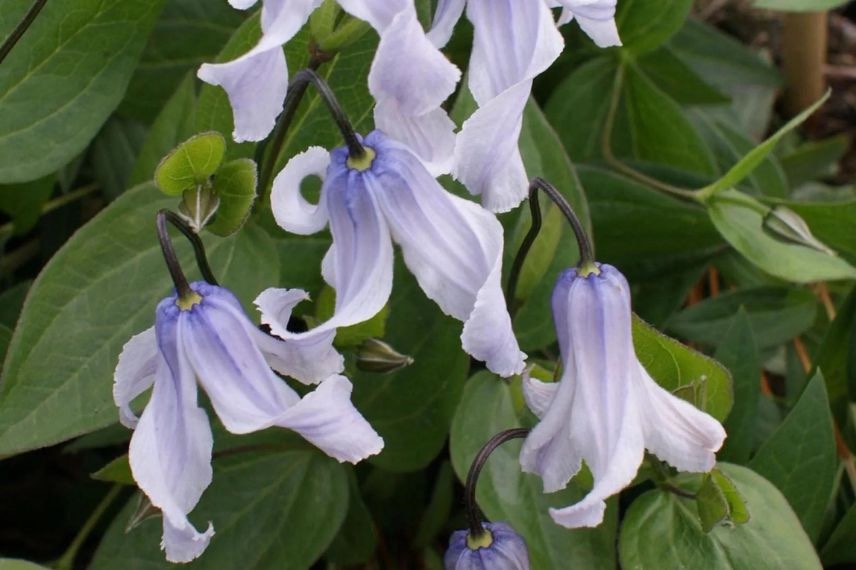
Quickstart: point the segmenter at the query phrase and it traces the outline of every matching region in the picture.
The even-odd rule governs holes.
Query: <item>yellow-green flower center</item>
[[[349,157],[346,163],[349,168],[361,171],[367,170],[371,167],[376,154],[372,148],[365,146],[363,147],[365,151],[362,157],[355,158],[353,157]]]

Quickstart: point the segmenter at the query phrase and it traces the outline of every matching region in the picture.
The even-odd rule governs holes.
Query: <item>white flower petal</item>
[[[183,527],[177,526],[168,518],[163,517],[163,534],[161,547],[166,553],[167,561],[174,563],[187,563],[201,555],[207,547],[214,534],[213,526],[210,522],[205,532],[200,533],[185,519]]]
[[[127,427],[133,428],[137,425],[138,419],[130,407],[132,401],[150,387],[154,381],[158,358],[158,349],[154,326],[132,337],[124,346],[119,358],[114,377],[113,395],[115,403],[119,409],[120,422]]]
[[[449,172],[452,167],[456,140],[455,125],[444,109],[440,108],[417,117],[402,114],[395,105],[376,104],[374,114],[377,128],[396,140],[403,142],[418,155],[430,173],[436,177]]]
[[[383,447],[383,440],[367,422],[351,402],[352,383],[346,378],[338,375],[325,380],[312,392],[303,397],[301,401],[292,407],[277,420],[277,425],[294,430],[323,451],[341,462],[356,463],[365,458],[380,452]]]
[[[276,177],[272,185],[271,206],[277,224],[287,231],[301,235],[309,235],[317,232],[324,228],[328,222],[326,207],[322,199],[317,205],[309,203],[301,194],[301,184],[308,176],[317,176],[323,181],[330,160],[329,151],[320,147],[311,147],[305,151],[292,157],[283,169]]]
[[[400,244],[407,266],[416,277],[423,291],[448,314],[465,322],[462,340],[464,349],[476,358],[484,361],[491,370],[505,377],[522,372],[525,355],[518,349],[500,285],[503,239],[501,226],[495,217],[477,205],[446,192],[410,150],[375,131],[369,137],[378,142],[378,157],[384,166],[383,183],[369,186],[371,191],[384,213],[395,241]]]
[[[527,407],[540,419],[546,414],[556,395],[559,387],[559,382],[544,382],[531,377],[528,368],[523,374],[523,394]]]
[[[385,29],[389,26],[396,15],[404,10],[415,11],[413,0],[338,0],[339,5],[348,13],[357,18],[367,22],[379,33],[383,33]]]
[[[455,27],[463,12],[467,0],[439,0],[437,6],[430,31],[428,33],[428,37],[436,47],[441,48],[447,44],[451,37]]]
[[[557,25],[562,25],[576,19],[583,31],[600,47],[620,46],[621,44],[614,18],[617,4],[616,0],[558,0],[563,7],[562,13]]]
[[[578,15],[576,19],[581,28],[594,42],[599,47],[603,48],[622,45],[614,19],[605,20],[589,19]]]

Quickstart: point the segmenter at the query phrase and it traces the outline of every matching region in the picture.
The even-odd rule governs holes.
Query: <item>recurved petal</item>
[[[638,381],[635,388],[642,392],[640,400],[645,447],[655,455],[681,471],[696,472],[706,472],[712,469],[716,462],[715,452],[721,448],[726,436],[726,432],[718,421],[687,402],[671,394],[656,383],[648,374],[640,364],[638,368]]]
[[[558,393],[559,383],[555,382],[544,382],[531,377],[529,368],[523,372],[523,395],[528,408],[540,419],[546,414],[556,395]]]
[[[455,125],[444,109],[439,107],[423,115],[413,116],[403,114],[394,103],[390,104],[377,103],[374,110],[375,122],[377,128],[396,140],[400,141],[412,149],[420,158],[430,173],[436,177],[449,172],[452,168],[456,138]]]
[[[620,46],[621,44],[615,22],[616,0],[559,0],[563,8],[558,24],[562,25],[576,19],[583,31],[600,47]]]
[[[416,277],[425,294],[437,303],[444,312],[464,322],[462,341],[464,349],[476,358],[484,361],[491,370],[505,377],[522,372],[525,355],[519,349],[512,330],[500,283],[502,255],[502,227],[493,215],[473,203],[455,196],[445,191],[410,150],[375,131],[367,139],[377,144],[379,157],[383,166],[383,184],[372,185],[370,189],[389,222],[393,238],[401,247],[406,264]]]
[[[201,533],[185,518],[183,527],[177,526],[168,518],[163,517],[163,533],[161,547],[165,550],[167,561],[175,563],[187,563],[201,555],[207,547],[214,532],[213,526],[210,522],[205,532]]]
[[[522,117],[531,87],[531,81],[523,81],[483,104],[464,124],[455,143],[453,175],[464,184],[470,193],[481,196],[484,207],[494,212],[505,212],[517,206],[527,196],[528,180],[518,146],[518,141],[522,125]]]
[[[253,331],[257,343],[269,365],[278,372],[308,384],[317,383],[344,369],[344,359],[334,348],[332,344],[336,333],[333,329],[319,332],[297,333],[286,330],[293,307],[301,301],[309,299],[309,294],[302,290],[269,288],[261,293],[254,302],[262,314],[261,322],[270,326],[271,332],[280,339],[274,338],[260,331]]]
[[[379,33],[383,33],[386,27],[390,25],[394,17],[399,13],[406,10],[415,11],[413,4],[413,0],[338,0],[339,5],[348,13],[357,18],[367,22]]]
[[[383,32],[368,78],[369,91],[380,104],[394,107],[404,116],[420,116],[438,109],[445,99],[453,92],[460,77],[460,72],[428,39],[416,17],[415,10],[400,11]]]
[[[213,85],[221,86],[226,92],[233,110],[234,124],[233,139],[239,142],[262,140],[270,133],[281,110],[287,89],[288,73],[284,54],[280,46],[263,50],[255,49],[238,59],[223,64],[202,64],[197,73],[199,79]]]
[[[310,442],[338,461],[356,463],[372,455],[379,453],[383,447],[383,440],[369,424],[351,402],[352,385],[348,379],[342,376],[335,375],[322,382],[319,386],[278,418],[276,424],[294,430]]]
[[[579,14],[576,19],[579,24],[581,29],[592,39],[597,46],[603,48],[622,45],[616,25],[615,20],[612,18],[602,20],[600,19],[587,18]]]
[[[120,422],[127,427],[134,428],[139,420],[130,407],[132,401],[150,387],[154,381],[158,357],[158,350],[154,326],[132,337],[124,346],[117,365],[114,375],[113,398],[119,410]]]
[[[179,320],[179,339],[199,382],[205,390],[217,414],[227,429],[233,433],[246,433],[272,426],[276,417],[300,399],[296,393],[271,371],[257,345],[254,334],[257,330],[246,316],[234,296],[225,289],[207,285],[203,292],[201,284],[194,284],[194,288],[203,295],[202,303],[182,313]]]
[[[329,151],[320,147],[311,147],[305,151],[292,157],[273,182],[271,197],[271,208],[278,225],[287,231],[301,235],[309,235],[317,232],[324,228],[328,220],[326,208],[323,197],[317,205],[309,203],[301,194],[301,184],[307,177],[316,176],[324,180],[326,171],[330,161]]]
[[[428,37],[436,47],[441,48],[446,45],[451,37],[455,27],[462,14],[467,0],[439,0],[437,6],[430,31],[427,33]]]

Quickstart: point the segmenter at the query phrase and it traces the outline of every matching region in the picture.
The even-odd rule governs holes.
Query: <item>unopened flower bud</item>
[[[530,570],[527,547],[522,537],[517,534],[511,526],[503,522],[483,523],[483,533],[473,536],[469,530],[458,530],[451,535],[449,547],[445,555],[444,564],[445,570]]]
[[[179,205],[179,210],[182,217],[195,232],[199,233],[217,211],[220,201],[210,184],[204,184],[191,189],[185,190],[182,197],[182,201]]]
[[[765,231],[773,237],[779,240],[797,244],[817,250],[830,255],[836,255],[836,253],[812,235],[810,228],[800,215],[788,208],[780,205],[772,208],[764,217],[762,226]]]
[[[414,362],[413,358],[407,355],[401,354],[388,344],[378,339],[370,338],[363,341],[358,352],[357,366],[360,370],[379,373],[390,373],[410,365]]]

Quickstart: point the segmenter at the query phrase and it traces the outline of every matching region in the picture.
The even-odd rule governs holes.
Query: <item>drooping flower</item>
[[[546,383],[530,378],[524,380],[524,394],[528,406],[540,420],[524,442],[520,457],[523,470],[541,476],[545,492],[560,490],[578,472],[584,459],[594,476],[594,487],[580,502],[566,507],[549,511],[558,524],[571,528],[597,526],[603,519],[606,499],[631,484],[647,450],[682,471],[707,472],[715,465],[715,452],[722,446],[726,433],[715,419],[660,387],[645,370],[636,356],[631,335],[631,315],[629,286],[622,274],[614,267],[603,264],[592,273],[569,269],[561,274],[554,289],[552,307],[561,352],[563,373],[559,383]]]
[[[333,338],[282,341],[264,334],[250,322],[236,298],[226,289],[201,282],[191,284],[191,295],[166,297],[157,307],[155,326],[133,337],[125,345],[115,372],[114,397],[123,424],[135,429],[129,448],[130,468],[139,487],[163,513],[163,547],[170,562],[187,562],[201,555],[214,533],[212,523],[200,533],[187,518],[212,480],[212,433],[205,411],[197,404],[197,382],[205,390],[218,417],[229,432],[243,434],[273,426],[290,428],[329,455],[341,461],[357,462],[382,450],[383,441],[350,402],[351,382],[336,373],[342,370],[342,362],[329,345]],[[321,383],[315,390],[302,398],[268,367],[300,380]],[[135,416],[129,404],[152,385],[152,395],[140,418]],[[292,290],[288,299],[292,307],[307,296],[303,291]]]
[[[444,558],[444,570],[530,570],[528,552],[525,542],[514,530],[510,525],[502,522],[494,523],[483,523],[484,531],[481,536],[473,538],[469,530],[458,530],[451,535],[450,542]]]
[[[576,18],[583,29],[602,47],[620,44],[614,22],[615,0],[440,0],[429,37],[440,48],[448,41],[465,5],[468,18],[474,26],[474,42],[468,73],[468,85],[479,108],[464,124],[456,140],[453,175],[463,183],[472,194],[481,195],[483,205],[494,212],[504,212],[518,205],[526,196],[528,181],[518,146],[523,114],[535,77],[547,69],[561,53],[564,44],[549,7],[563,5],[560,25]]]
[[[368,320],[383,308],[391,293],[393,268],[393,240],[401,246],[405,262],[427,296],[436,302],[444,312],[464,322],[462,341],[464,350],[504,377],[521,372],[524,357],[515,340],[500,284],[503,243],[502,227],[494,216],[476,204],[447,193],[408,147],[375,130],[364,139],[365,156],[357,161],[350,158],[346,147],[329,152],[316,146],[292,158],[273,183],[272,208],[278,224],[289,232],[308,235],[319,231],[329,224],[334,242],[322,262],[322,275],[337,293],[334,316],[305,335],[310,336]],[[278,290],[270,289],[257,299],[264,321],[274,327],[286,322],[280,315]],[[319,204],[309,204],[300,193],[300,181],[311,175],[324,179]]]
[[[374,113],[376,126],[411,147],[436,174],[450,170],[454,144],[454,124],[440,105],[453,92],[461,73],[427,38],[417,19],[413,0],[339,0],[340,6],[351,15],[369,23],[381,37],[368,80],[369,89],[376,102]],[[220,64],[203,64],[197,74],[203,81],[224,87],[228,95],[233,109],[235,124],[234,138],[238,141],[263,139],[270,133],[282,108],[288,85],[288,71],[282,46],[296,34],[322,0],[264,0],[261,17],[263,36],[254,48],[236,60]],[[257,0],[229,0],[235,8],[246,9],[256,4]]]

